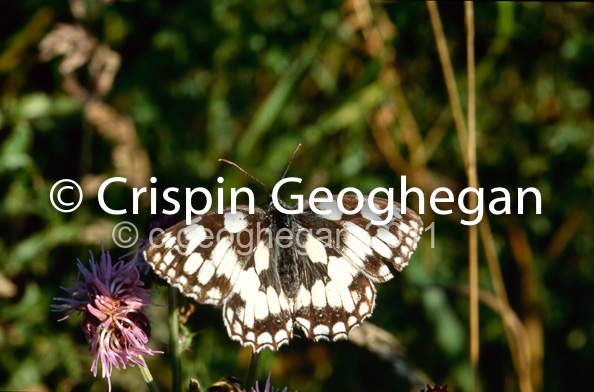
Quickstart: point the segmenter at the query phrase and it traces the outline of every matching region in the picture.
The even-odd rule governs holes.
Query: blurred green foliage
[[[125,173],[154,175],[159,189],[204,186],[215,191],[217,175],[225,176],[224,188],[249,186],[263,203],[267,193],[235,169],[217,162],[220,157],[231,159],[269,185],[278,181],[296,144],[303,143],[290,172],[305,181],[289,190],[306,194],[319,185],[336,191],[351,185],[365,192],[380,186],[399,188],[401,173],[426,193],[424,224],[435,222],[434,233],[426,233],[409,267],[392,281],[379,286],[373,322],[391,333],[406,347],[408,360],[435,381],[466,392],[471,386],[468,358],[468,297],[462,293],[467,281],[467,228],[458,222],[463,215],[438,216],[429,212],[428,195],[440,185],[459,191],[466,186],[466,178],[427,9],[423,3],[372,2],[369,9],[374,20],[365,22],[361,1],[191,1],[25,0],[4,5],[0,18],[0,346],[0,390],[104,390],[105,381],[93,379],[79,321],[74,317],[58,324],[59,315],[50,312],[50,303],[76,275],[75,259],[87,260],[89,248],[97,255],[102,241],[115,257],[127,252],[112,245],[111,227],[124,219],[143,227],[149,219],[149,199],[144,199],[139,215],[109,216],[98,207],[95,180]],[[543,199],[543,213],[537,216],[529,203],[523,215],[489,216],[512,308],[523,322],[536,355],[533,370],[535,391],[577,390],[589,384],[594,358],[594,263],[593,196],[594,184],[594,137],[592,96],[594,92],[594,10],[590,3],[479,3],[475,4],[477,65],[478,173],[483,188],[539,188]],[[350,342],[318,343],[297,339],[278,353],[267,352],[262,358],[260,380],[271,371],[273,383],[304,391],[412,390],[405,376],[395,374],[390,364]],[[250,353],[227,338],[219,310],[199,305],[187,324],[195,335],[183,358],[184,378],[198,377],[205,385],[227,375],[245,375]],[[500,317],[489,307],[481,306],[481,383],[485,391],[516,391],[517,380]],[[466,65],[463,4],[450,3],[439,8],[464,106]],[[66,58],[82,57],[81,64],[68,73],[61,58],[40,58],[40,43],[59,24],[79,25],[87,32],[66,44]],[[78,211],[64,215],[50,205],[49,188],[62,178],[73,178],[91,192]],[[167,350],[166,308],[154,307],[152,348]],[[144,388],[137,370],[114,373],[114,389],[133,390]],[[146,359],[158,383],[166,389],[170,378],[166,355]],[[132,190],[115,186],[107,199],[111,208],[132,208]],[[109,49],[98,69],[80,49],[84,43]],[[491,280],[481,252],[480,286],[491,293]],[[406,138],[417,127],[419,140]],[[162,289],[155,300],[167,304]],[[140,175],[134,184],[151,185]],[[388,117],[388,126],[381,127],[382,113]],[[424,150],[423,160],[413,153]]]

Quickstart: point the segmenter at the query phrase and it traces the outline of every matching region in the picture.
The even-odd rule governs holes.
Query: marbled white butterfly
[[[317,209],[331,212],[321,216],[311,210],[309,200],[305,200],[303,212],[295,215],[284,214],[274,207],[270,196],[267,210],[256,206],[253,214],[249,214],[248,206],[237,206],[235,214],[227,207],[222,215],[214,211],[194,218],[189,226],[183,221],[171,227],[154,239],[144,251],[144,257],[158,275],[185,295],[199,302],[223,307],[224,322],[230,337],[257,352],[267,347],[275,350],[292,339],[295,323],[308,338],[335,340],[347,337],[348,333],[371,315],[375,304],[375,288],[372,282],[384,282],[394,277],[382,259],[387,260],[399,271],[407,265],[423,230],[421,218],[409,208],[404,214],[399,203],[392,203],[393,219],[385,225],[374,225],[369,222],[384,220],[388,214],[373,213],[366,196],[361,212],[351,215],[343,214],[338,207],[336,194],[332,201],[316,202]],[[346,210],[353,211],[359,203],[357,196],[346,195],[341,202]],[[387,209],[389,200],[374,198],[376,210]],[[280,202],[284,208],[295,208]]]

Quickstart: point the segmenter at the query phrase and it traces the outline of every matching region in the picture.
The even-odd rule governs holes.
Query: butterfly
[[[318,211],[327,211],[326,215],[317,214],[311,209],[310,199],[304,200],[302,212],[293,215],[279,212],[269,195],[267,208],[255,207],[251,215],[248,206],[238,206],[234,212],[229,207],[220,214],[214,211],[195,217],[188,226],[184,221],[169,228],[152,240],[142,254],[157,275],[197,302],[221,307],[225,326],[230,337],[258,352],[265,348],[276,350],[291,339],[296,326],[309,338],[331,340],[346,339],[350,331],[360,325],[374,311],[376,291],[373,283],[390,280],[394,276],[383,260],[387,260],[398,272],[407,265],[424,228],[421,218],[411,209],[402,212],[401,205],[384,199],[364,197],[363,208],[356,214],[344,214],[339,208],[336,195],[331,199],[315,202]],[[346,195],[341,199],[345,210],[354,211],[360,202],[356,195]],[[377,214],[370,207],[372,201],[376,211],[392,208],[392,219],[384,225],[371,224],[385,219],[389,213]],[[255,180],[259,181],[232,162],[222,160],[235,166]],[[284,209],[296,209],[280,201]]]

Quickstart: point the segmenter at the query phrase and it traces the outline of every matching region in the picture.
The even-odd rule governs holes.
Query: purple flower
[[[264,389],[262,392],[276,392],[280,391],[280,389],[276,389],[270,385],[270,373],[269,373]],[[258,382],[257,381],[255,386],[248,390],[247,389],[242,391],[243,392],[261,392],[259,388]],[[286,392],[288,391],[288,387],[286,387],[280,392]]]
[[[99,363],[101,362],[103,378],[107,377],[111,391],[110,379],[113,368],[119,369],[136,364],[146,366],[142,356],[162,353],[146,347],[150,333],[150,321],[143,308],[154,304],[149,296],[150,291],[142,287],[144,283],[140,280],[140,276],[135,259],[126,262],[121,260],[113,265],[110,255],[102,250],[100,261],[96,263],[91,252],[90,271],[85,268],[79,259],[77,265],[80,273],[74,287],[64,289],[72,298],[53,298],[65,303],[51,306],[54,311],[67,311],[68,313],[61,321],[69,317],[75,312],[83,313],[82,328],[90,348],[91,355],[95,356],[91,369],[96,378]]]

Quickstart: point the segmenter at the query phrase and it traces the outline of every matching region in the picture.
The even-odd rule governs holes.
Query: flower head
[[[281,391],[282,392],[287,392],[289,387],[285,387],[282,391],[280,389],[276,389],[272,386],[270,384],[270,372],[263,390],[261,391],[260,391],[259,386],[257,381],[255,387],[250,388],[252,389],[242,391],[242,392],[277,392]]]
[[[63,288],[72,298],[53,298],[64,303],[51,306],[56,311],[67,311],[68,313],[61,321],[69,317],[75,312],[83,313],[82,328],[90,348],[91,355],[95,356],[91,369],[93,376],[97,375],[99,361],[101,362],[103,378],[107,377],[111,388],[110,379],[113,368],[119,369],[136,364],[145,366],[142,356],[161,353],[146,347],[150,333],[150,321],[144,308],[153,304],[149,291],[141,286],[145,285],[140,279],[137,263],[134,259],[127,262],[121,260],[113,264],[110,255],[102,250],[100,261],[96,262],[91,253],[90,270],[85,269],[80,259],[77,264],[79,271],[79,278],[71,288]]]

